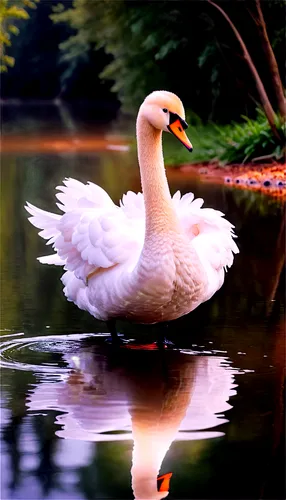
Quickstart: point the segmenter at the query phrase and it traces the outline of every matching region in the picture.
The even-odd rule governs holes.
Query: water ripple
[[[7,340],[0,345],[0,365],[4,368],[14,369],[24,371],[32,371],[38,373],[64,374],[71,369],[66,366],[58,366],[58,363],[51,363],[50,359],[46,361],[40,358],[38,363],[33,363],[29,362],[30,357],[37,359],[36,353],[44,353],[51,354],[55,353],[62,354],[70,354],[78,350],[82,341],[87,339],[96,338],[101,338],[105,336],[104,334],[87,334],[77,334],[59,335],[39,336],[30,338],[12,339]],[[7,335],[6,338],[13,335]]]

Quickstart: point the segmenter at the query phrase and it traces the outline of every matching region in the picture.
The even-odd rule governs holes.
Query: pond
[[[117,202],[126,190],[141,190],[135,151],[126,148],[101,146],[95,151],[68,150],[60,147],[51,150],[22,152],[16,144],[20,136],[23,142],[46,136],[59,145],[61,138],[88,134],[99,140],[103,135],[123,133],[125,125],[75,120],[70,110],[41,105],[33,107],[5,106],[3,110],[3,133],[16,141],[14,150],[2,154],[1,317],[2,408],[1,421],[1,499],[41,500],[164,498],[167,476],[157,484],[157,474],[171,473],[169,499],[284,499],[283,440],[284,291],[284,217],[281,203],[262,194],[202,182],[170,173],[170,191],[192,192],[205,199],[205,205],[222,211],[235,226],[240,250],[221,290],[210,300],[188,315],[169,324],[168,337],[175,347],[161,351],[149,348],[156,337],[156,327],[119,323],[119,329],[125,336],[147,344],[145,349],[122,349],[115,351],[105,342],[106,326],[66,301],[62,293],[59,268],[40,265],[35,257],[46,253],[45,244],[28,221],[24,206],[26,200],[46,210],[54,210],[54,189],[66,177],[99,183]]]

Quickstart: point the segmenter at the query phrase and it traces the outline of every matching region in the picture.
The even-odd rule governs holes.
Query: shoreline
[[[206,182],[220,183],[240,189],[262,192],[268,195],[282,200],[286,200],[286,164],[282,164],[277,162],[256,165],[254,164],[239,165],[237,164],[229,165],[222,167],[217,164],[206,163],[194,164],[183,164],[179,166],[169,166],[168,169],[177,170],[183,175],[187,176],[189,175],[197,177]]]
[[[250,163],[242,165],[236,164],[222,166],[217,162],[184,163],[167,165],[167,169],[178,175],[196,177],[205,182],[224,184],[237,188],[246,190],[262,192],[267,195],[282,200],[286,200],[286,165],[274,161],[270,163],[262,163],[258,164]],[[129,141],[123,135],[109,134],[111,135],[104,134],[97,136],[91,133],[74,135],[62,134],[57,135],[55,134],[41,135],[4,135],[1,139],[1,153],[15,154],[16,153],[26,154],[39,153],[45,154],[70,153],[88,153],[109,151],[120,152],[129,152],[132,148]]]

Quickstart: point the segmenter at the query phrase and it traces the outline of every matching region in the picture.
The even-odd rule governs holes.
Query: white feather
[[[44,264],[62,265],[68,271],[63,278],[65,295],[80,307],[96,315],[98,310],[89,302],[86,285],[88,275],[102,268],[106,269],[130,263],[132,268],[138,260],[143,247],[145,231],[145,208],[142,193],[129,192],[123,196],[119,207],[115,205],[104,191],[98,186],[90,183],[86,185],[72,179],[64,181],[65,185],[57,188],[65,193],[61,198],[64,215],[59,215],[43,211],[28,203],[26,209],[33,216],[29,218],[31,223],[42,230],[39,234],[45,239],[49,239],[56,253],[37,259]],[[234,253],[238,253],[231,224],[224,218],[222,213],[214,209],[202,208],[203,199],[194,199],[193,192],[182,196],[178,190],[173,197],[173,205],[185,231],[193,245],[208,276],[208,286],[204,300],[209,299],[222,284],[224,279],[224,268],[232,266]],[[194,236],[192,229],[196,226],[200,233]],[[95,201],[90,200],[93,194],[99,195]],[[104,205],[99,205],[99,198]],[[87,200],[88,204],[81,201]]]
[[[65,263],[65,261],[61,259],[61,257],[57,254],[51,254],[51,255],[40,257],[37,258],[38,261],[43,264],[50,264],[63,266]]]

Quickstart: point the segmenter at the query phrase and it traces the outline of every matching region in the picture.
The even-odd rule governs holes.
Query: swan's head
[[[180,99],[173,93],[166,91],[155,91],[146,97],[139,110],[139,114],[144,116],[154,128],[173,133],[188,150],[192,151],[193,147],[186,134],[185,130],[188,126],[185,120],[185,113],[183,105]]]
[[[135,500],[161,500],[165,498],[169,495],[169,487],[172,473],[168,473],[158,477],[157,479],[154,471],[150,473],[150,470],[145,476],[140,469],[138,472],[134,467],[131,469],[132,477],[132,487]]]

